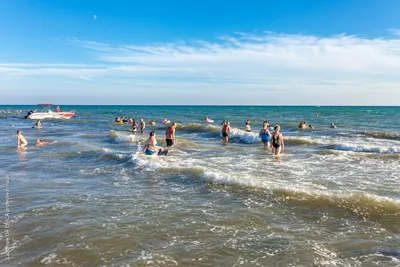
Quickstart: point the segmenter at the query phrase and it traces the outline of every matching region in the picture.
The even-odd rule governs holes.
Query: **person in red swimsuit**
[[[55,110],[55,112],[60,112],[60,107],[58,105]]]

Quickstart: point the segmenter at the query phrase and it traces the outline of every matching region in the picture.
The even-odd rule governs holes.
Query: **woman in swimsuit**
[[[132,130],[132,133],[136,133],[137,132],[137,128],[138,126],[135,120],[133,119],[131,130]]]
[[[270,144],[271,135],[268,129],[268,123],[264,122],[263,124],[263,128],[260,130],[259,135],[259,136],[264,144],[264,147],[268,147]]]
[[[250,121],[251,120],[246,120],[245,125],[245,131],[247,132],[251,132]]]
[[[279,155],[282,149],[283,150],[284,148],[284,142],[282,133],[279,132],[280,128],[279,124],[274,127],[275,132],[273,133],[271,137],[272,153],[276,155]]]
[[[28,143],[25,138],[22,134],[20,130],[18,130],[17,133],[17,147],[20,148],[24,148],[26,147]]]
[[[41,128],[41,124],[40,120],[37,120],[37,121],[34,125],[33,127],[36,128]]]
[[[150,132],[150,137],[149,137],[144,145],[144,147],[143,151],[145,151],[145,154],[148,155],[152,155],[158,151],[156,150],[160,147],[157,147],[158,144],[155,137],[155,132],[153,131]]]

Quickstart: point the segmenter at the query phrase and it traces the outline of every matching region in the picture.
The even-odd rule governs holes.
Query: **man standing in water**
[[[145,123],[143,119],[144,118],[140,118],[140,125],[142,135],[144,132],[145,127]]]
[[[18,130],[17,133],[17,140],[18,148],[24,148],[26,147],[28,143],[25,138],[22,134],[20,130]]]
[[[171,125],[172,126],[167,127],[166,132],[166,142],[167,146],[172,146],[174,144],[175,136],[175,129],[177,125],[175,122]]]
[[[229,140],[230,127],[230,123],[226,121],[224,121],[222,129],[222,138],[223,142],[228,142]]]

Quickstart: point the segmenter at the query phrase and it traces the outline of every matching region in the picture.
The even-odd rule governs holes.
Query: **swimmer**
[[[230,127],[230,122],[224,121],[224,123],[222,129],[222,141],[224,142],[228,142],[229,140],[229,136],[231,128]]]
[[[337,128],[336,125],[334,125],[333,121],[330,126],[330,128]]]
[[[320,115],[318,113],[314,115],[317,117]]]
[[[36,141],[36,145],[44,145],[51,144],[51,142],[44,141],[38,138]]]
[[[135,133],[137,132],[137,128],[138,126],[135,120],[133,119],[132,125],[131,128],[132,133],[136,134]]]
[[[17,130],[17,144],[18,148],[24,148],[26,147],[28,143],[25,138],[22,134],[20,130]]]
[[[143,135],[145,128],[145,123],[143,118],[140,118],[140,124],[141,132]]]
[[[120,122],[120,118],[118,117],[116,117],[115,120],[115,122],[119,123]]]
[[[209,116],[206,116],[204,121],[207,123],[210,123],[215,122],[207,117]]]
[[[37,120],[37,121],[34,125],[33,127],[36,128],[41,128],[41,124],[40,120]]]
[[[268,129],[268,123],[266,122],[263,123],[263,127],[261,130],[260,129],[259,136],[264,144],[264,147],[268,147],[270,146],[271,134]]]
[[[247,132],[251,132],[250,121],[251,120],[246,120],[245,125],[245,131]]]
[[[157,146],[159,145],[158,144],[155,137],[155,132],[153,131],[150,132],[150,137],[149,137],[144,145],[143,151],[145,151],[145,154],[148,155],[152,155],[157,152],[157,149],[159,149],[159,155],[162,151],[162,148]]]
[[[127,123],[131,123],[129,124],[133,123],[133,120],[130,116],[127,121]]]
[[[162,121],[163,124],[169,124],[170,122],[170,120],[167,120],[165,117]]]
[[[314,129],[314,128],[310,123],[309,128],[310,129]]]
[[[279,124],[274,127],[275,132],[271,135],[271,137],[272,153],[276,155],[279,155],[280,153],[284,148],[284,142],[282,133],[279,132],[280,128]]]
[[[166,132],[166,140],[167,146],[172,146],[174,144],[175,138],[175,131],[177,124],[174,122],[171,126],[167,127]]]
[[[155,121],[153,120],[152,119],[149,123],[149,125],[154,126],[155,125]]]
[[[59,106],[57,106],[55,110],[55,112],[60,112],[61,111]]]
[[[303,121],[299,124],[298,128],[301,129],[306,129],[307,128],[306,123],[307,122]]]

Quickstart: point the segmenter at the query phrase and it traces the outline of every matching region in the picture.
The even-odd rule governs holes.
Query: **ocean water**
[[[0,224],[9,223],[8,234],[2,231],[0,238],[0,265],[19,266],[400,266],[400,107],[350,107],[172,106],[60,106],[63,111],[76,109],[76,116],[66,121],[42,121],[43,129],[32,129],[33,121],[14,118],[9,114],[0,119],[0,169],[2,214],[6,214],[5,203],[9,198],[9,217],[0,216]],[[147,156],[142,153],[143,144],[151,130],[155,130],[159,144],[164,145],[165,126],[160,123],[164,117],[179,124],[176,133],[177,142],[166,157]],[[283,155],[277,157],[263,147],[258,134],[264,120],[280,125],[286,145]],[[129,130],[130,125],[113,124],[114,117],[122,115],[157,121],[155,126],[147,126],[145,134],[132,135]],[[231,121],[232,130],[229,144],[221,144],[221,120]],[[27,150],[16,150],[16,129],[21,130],[29,143]],[[303,120],[314,126],[314,130],[298,130],[297,125]],[[34,144],[37,138],[56,143],[39,147]],[[244,121],[251,119],[252,133],[244,132]],[[30,110],[30,106],[1,106],[0,110],[4,108]],[[211,124],[203,123],[205,115],[216,121]],[[337,124],[337,129],[329,129],[330,122]]]

